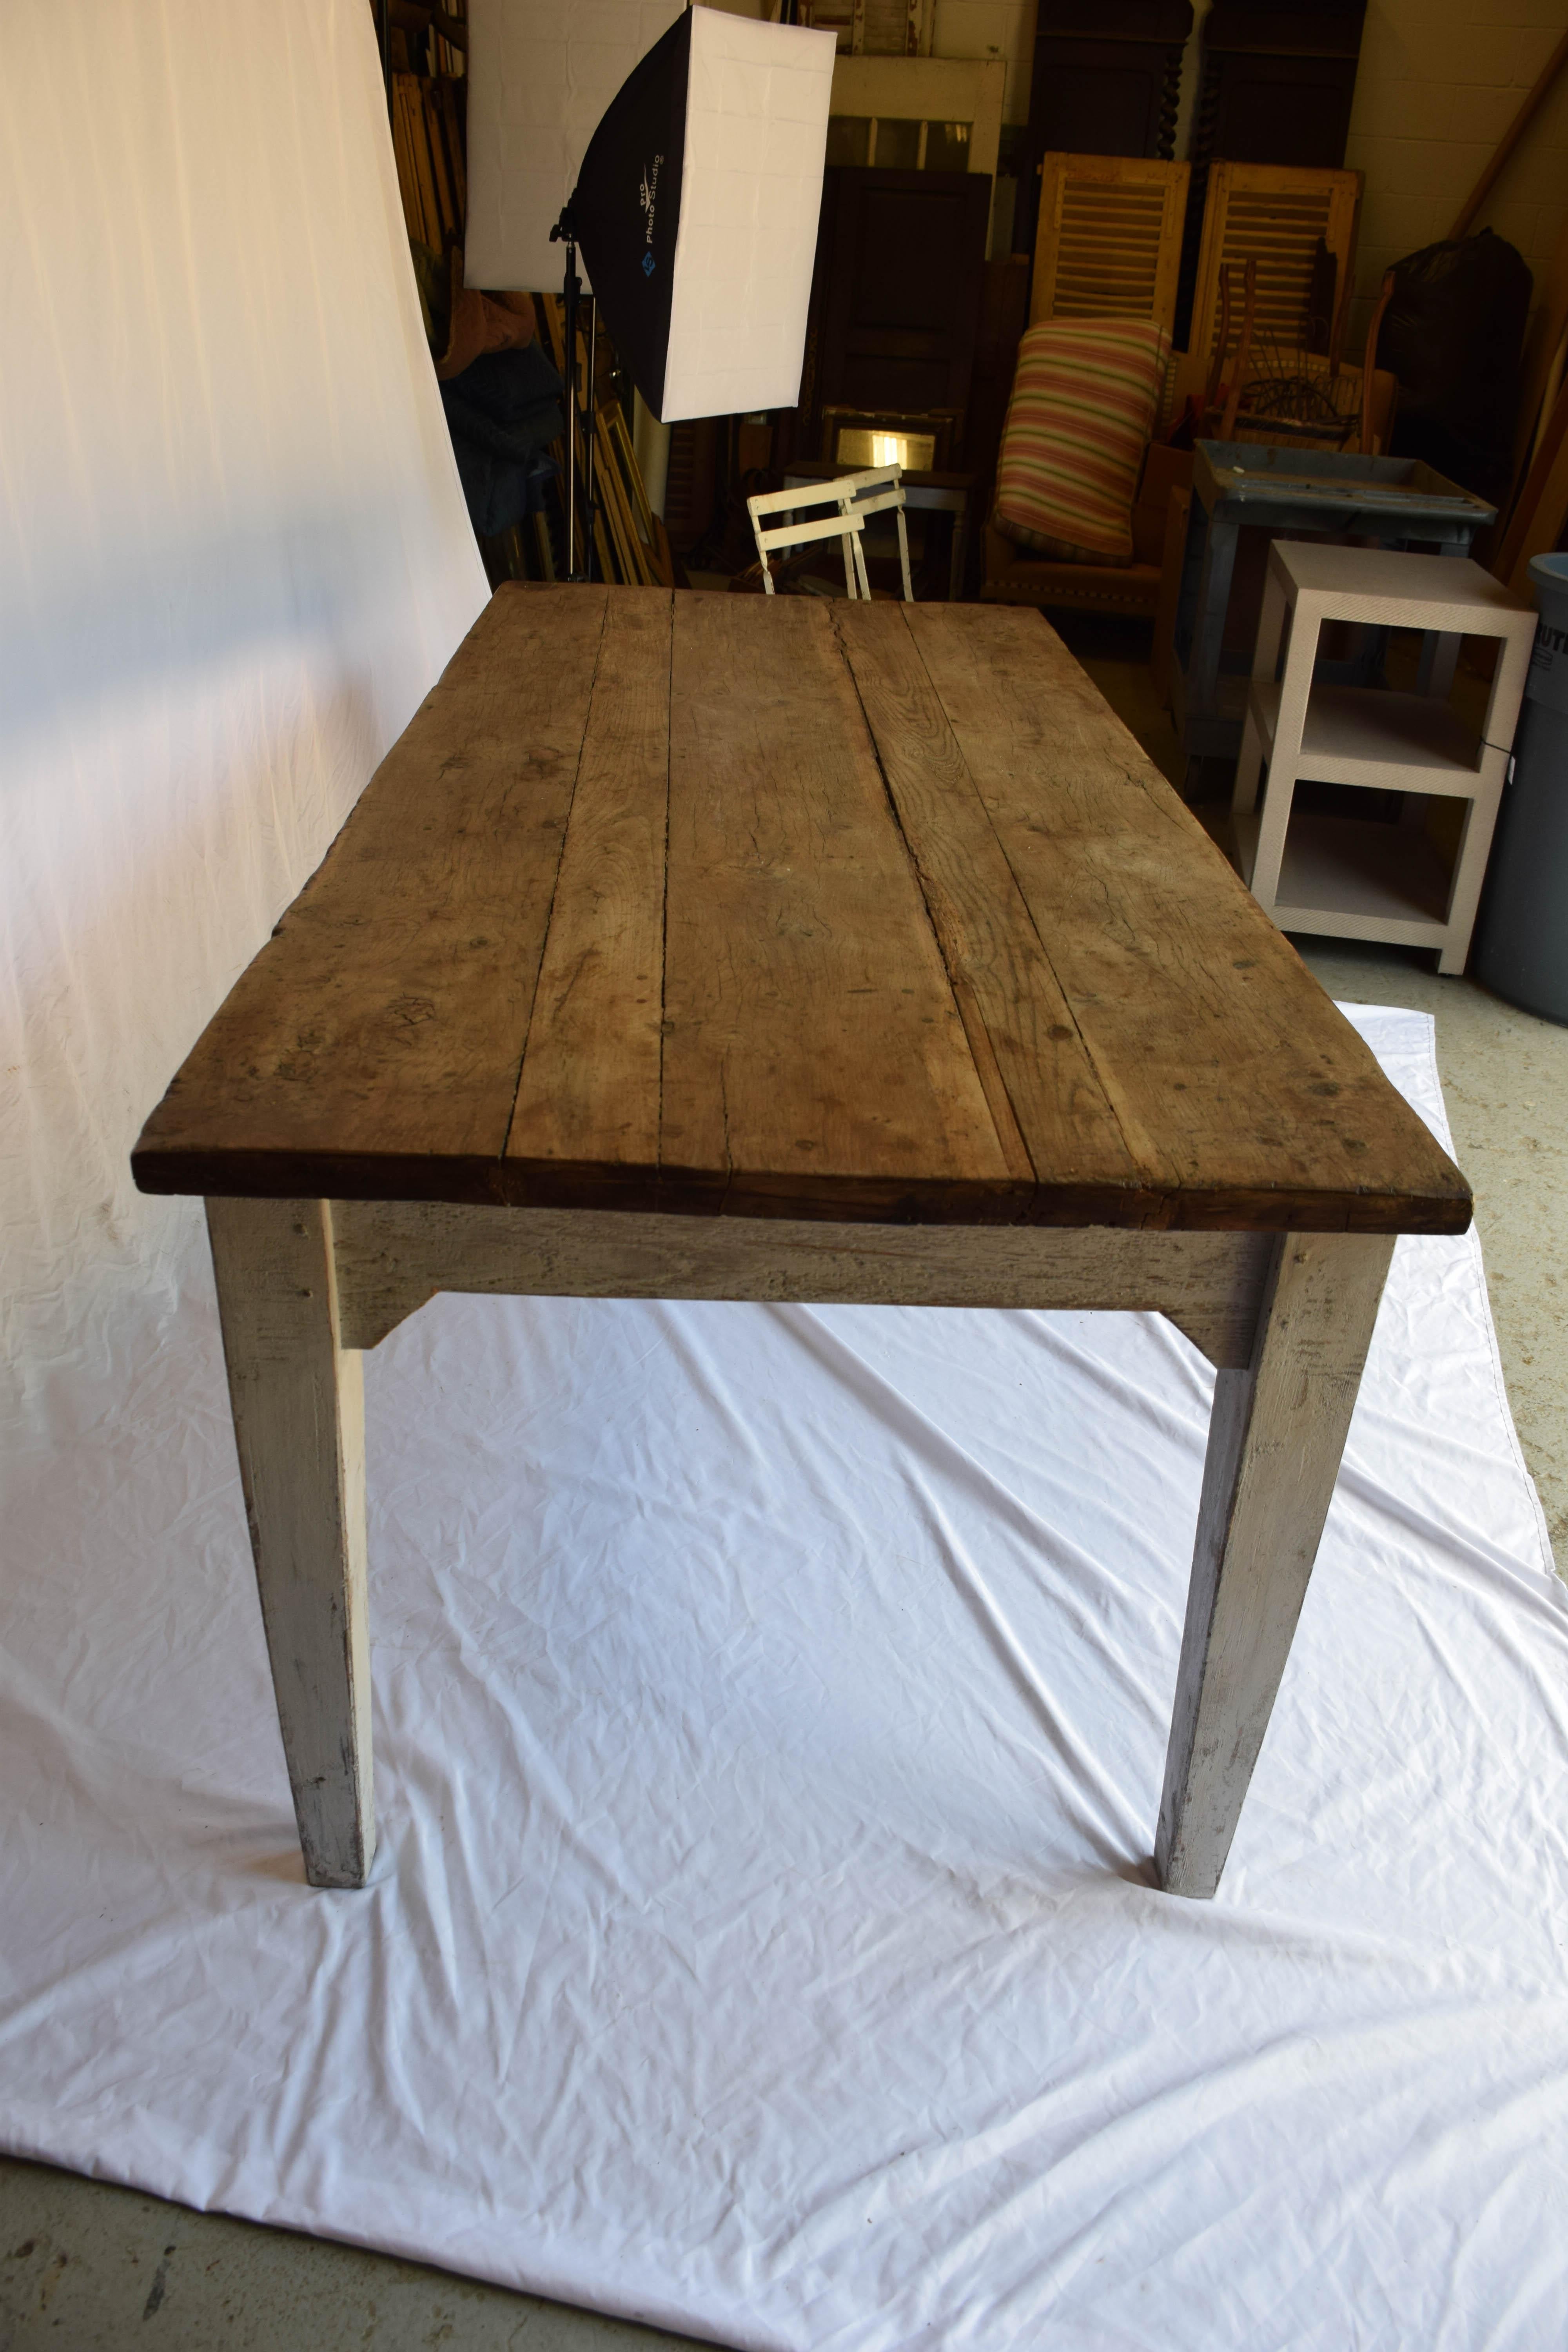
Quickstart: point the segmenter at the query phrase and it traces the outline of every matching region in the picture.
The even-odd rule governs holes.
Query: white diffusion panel
[[[550,231],[574,186],[583,154],[601,118],[633,68],[682,12],[683,0],[469,0],[470,44],[468,101],[468,209],[465,268],[468,286],[531,290],[559,289],[563,266],[562,247],[550,244]]]
[[[833,33],[751,21],[700,7],[694,11],[679,227],[662,415],[664,420],[793,406],[797,400],[816,238],[836,42]]]

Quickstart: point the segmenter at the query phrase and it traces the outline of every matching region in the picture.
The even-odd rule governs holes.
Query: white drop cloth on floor
[[[246,1549],[210,1290],[194,1237],[187,1281],[120,1361],[82,1370],[99,1410],[70,1444],[13,1465],[4,1700],[0,2126],[6,2147],[206,2205],[352,2239],[747,2347],[1554,2347],[1567,2339],[1568,1617],[1507,1414],[1474,1238],[1401,1242],[1319,1566],[1220,1897],[1205,1906],[1159,1895],[1148,1874],[1210,1379],[1192,1347],[1155,1317],[437,1299],[367,1359],[379,1854],[370,1891],[321,1895],[302,1885]],[[1355,1016],[1398,1083],[1442,1127],[1427,1019],[1377,1010]]]

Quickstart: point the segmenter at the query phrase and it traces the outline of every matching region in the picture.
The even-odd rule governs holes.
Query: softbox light
[[[679,17],[637,65],[602,118],[584,155],[568,217],[619,354],[648,406],[662,422],[795,405],[798,395],[819,214],[836,43],[834,32],[765,23],[697,5]]]

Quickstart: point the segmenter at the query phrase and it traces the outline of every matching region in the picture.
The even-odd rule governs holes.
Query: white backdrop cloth
[[[187,2200],[390,2248],[752,2347],[1539,2347],[1566,2341],[1568,1620],[1506,1412],[1474,1241],[1402,1244],[1317,1575],[1220,1898],[1183,1905],[1148,1881],[1210,1377],[1186,1341],[1155,1318],[437,1300],[369,1360],[375,1715],[382,1847],[368,1892],[322,1896],[302,1886],[249,1566],[198,1211],[134,1195],[125,1163],[138,1124],[484,598],[416,312],[363,0],[65,0],[7,15],[0,104],[4,608],[0,1234],[5,1247],[0,1756],[0,2145]],[[1439,1118],[1427,1027],[1411,1014],[1363,1016],[1395,1078]]]
[[[437,1299],[367,1359],[379,1855],[368,1892],[317,1895],[302,1885],[246,1549],[209,1282],[201,1268],[80,1382],[97,1412],[70,1443],[13,1464],[4,1701],[0,2126],[6,2146],[185,2200],[380,2246],[746,2347],[1553,2347],[1568,2340],[1567,1616],[1504,1402],[1475,1240],[1401,1242],[1318,1570],[1220,1896],[1205,1906],[1161,1895],[1148,1872],[1211,1378],[1192,1347],[1154,1317]],[[1425,1016],[1371,1012],[1361,1025],[1435,1124],[1442,1118]]]
[[[363,0],[53,0],[0,9],[0,1249],[4,1255],[1,1393],[61,1430],[81,1408],[75,1368],[113,1352],[115,1315],[139,1316],[188,1247],[188,1219],[132,1189],[127,1157],[140,1124],[229,986],[318,861],[384,751],[405,725],[488,595],[419,317],[372,21]]]

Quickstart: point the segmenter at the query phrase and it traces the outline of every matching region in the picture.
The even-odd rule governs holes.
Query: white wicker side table
[[[1281,929],[1436,948],[1440,972],[1459,973],[1465,965],[1533,639],[1535,612],[1470,560],[1304,541],[1272,544],[1232,807],[1237,863],[1254,896]],[[1332,621],[1501,640],[1488,709],[1479,738],[1441,694],[1313,683],[1320,630]],[[1305,779],[1405,794],[1399,822],[1292,813],[1295,785]],[[1467,801],[1457,854],[1447,860],[1425,823],[1427,795]],[[1446,685],[1453,665],[1441,659],[1425,667]],[[1289,635],[1281,675],[1279,654],[1288,622]],[[1258,807],[1258,779],[1265,761],[1268,778]]]

